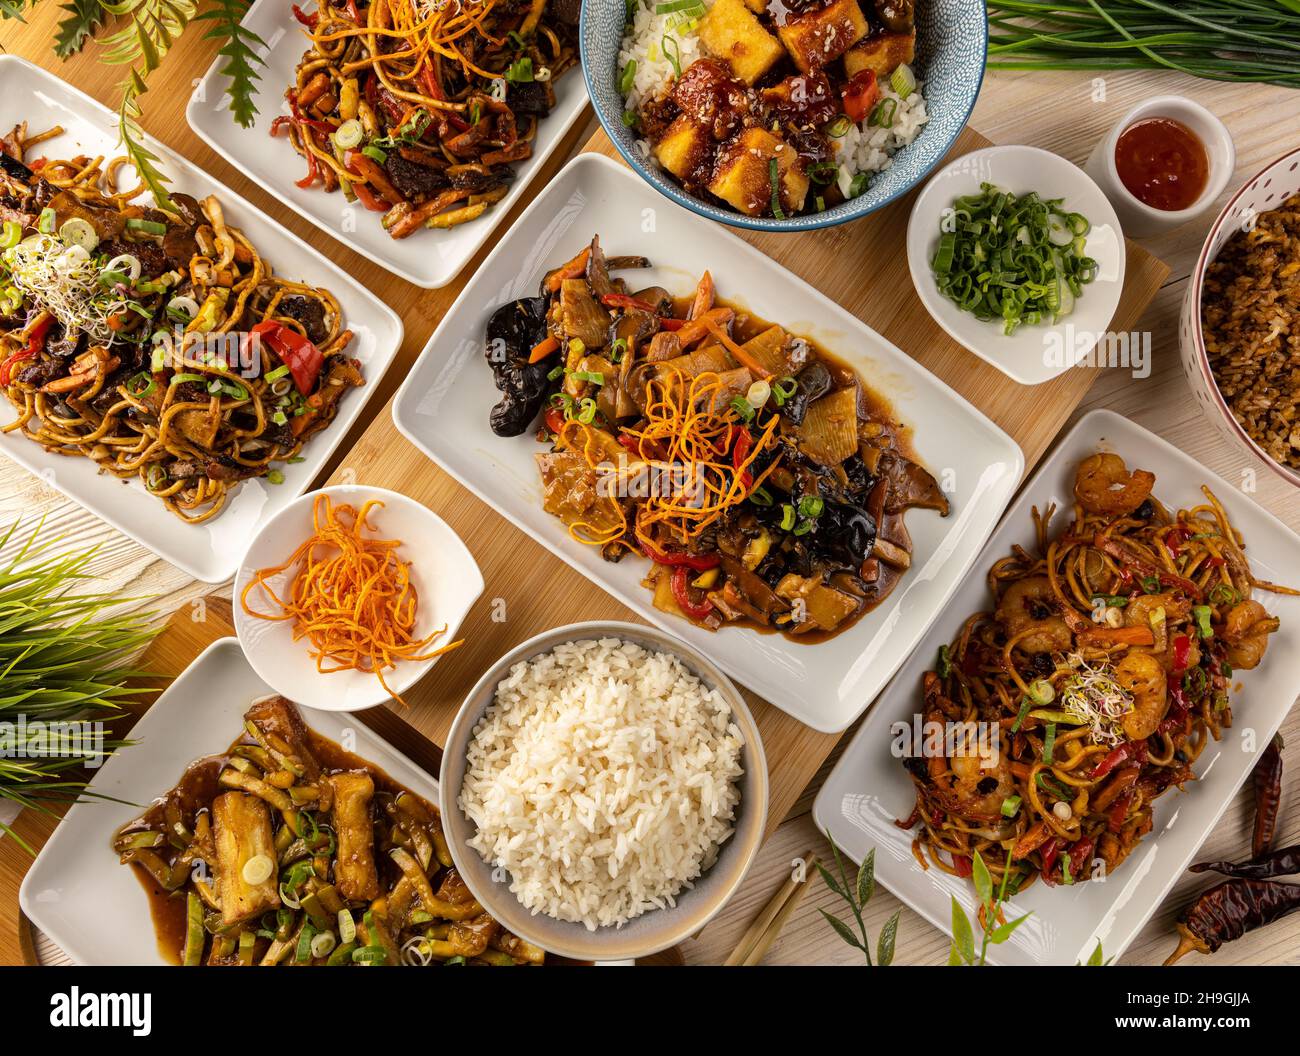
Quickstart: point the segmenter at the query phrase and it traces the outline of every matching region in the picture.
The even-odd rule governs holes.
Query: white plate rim
[[[422,365],[431,360],[435,348],[473,295],[480,280],[491,274],[492,264],[511,250],[510,236],[534,212],[546,209],[550,191],[583,167],[603,170],[628,183],[629,193],[641,194],[651,189],[631,170],[602,154],[583,152],[572,159],[528,207],[484,261],[440,322],[393,398],[391,409],[395,426],[404,437],[452,477],[540,545],[550,548],[513,510],[497,508],[472,481],[439,458],[432,447],[419,438],[418,430],[404,419],[403,408],[413,396]],[[692,222],[705,225],[731,250],[765,269],[779,268],[783,280],[819,305],[827,306],[851,320],[852,326],[868,334],[891,354],[909,361],[938,393],[969,415],[973,423],[986,431],[990,444],[1004,446],[999,456],[1011,466],[1011,482],[987,525],[974,533],[984,540],[995,530],[998,517],[1012,497],[1024,473],[1025,459],[1019,444],[969,401],[856,316],[842,308],[797,275],[785,269],[729,229],[703,220],[681,207],[647,194],[646,199],[659,207],[678,211]],[[760,692],[770,703],[816,731],[835,735],[848,728],[870,704],[888,680],[887,674],[878,689],[851,709],[829,720],[809,708],[796,694],[777,700],[767,686]],[[640,598],[621,594],[580,566],[568,547],[551,552],[648,622],[671,635],[679,635],[671,620]],[[906,647],[896,650],[890,673],[902,664],[955,591],[975,558],[954,558],[952,581]],[[752,684],[743,671],[721,659],[715,661],[730,677],[747,686]]]
[[[295,235],[215,178],[163,143],[144,132],[140,140],[159,157],[170,173],[180,177],[174,184],[179,191],[185,184],[183,177],[197,175],[210,183],[223,202],[233,202],[238,209],[292,243],[293,247],[331,273],[332,286],[346,286],[376,319],[393,330],[392,346],[385,351],[378,342],[363,389],[352,395],[359,397],[347,411],[336,416],[329,428],[311,439],[309,459],[317,463],[315,475],[319,475],[348,431],[354,426],[395,359],[405,336],[402,318],[364,286],[346,274],[326,255],[315,251]],[[60,482],[57,474],[45,482],[77,505],[195,579],[207,583],[225,583],[234,573],[238,559],[233,555],[223,563],[213,560],[214,572],[187,558],[188,549],[181,545],[165,549],[148,542],[129,520],[105,510],[99,501],[86,498]],[[65,93],[69,109],[84,109],[106,121],[114,120],[112,112],[77,88],[17,55],[0,54],[0,82],[9,66],[28,74],[53,93]],[[34,474],[43,477],[43,469],[24,445],[0,443],[0,453]],[[203,526],[186,524],[178,519],[176,525],[198,531]],[[302,481],[299,494],[308,488],[310,480]],[[273,261],[280,269],[284,272],[284,261]],[[221,513],[210,523],[219,524]]]
[[[1063,432],[1007,510],[977,559],[982,568],[989,562],[992,541],[1012,518],[1023,512],[1019,506],[1031,500],[1045,478],[1057,471],[1056,460],[1079,438],[1107,435],[1117,427],[1136,433],[1166,456],[1184,464],[1192,458],[1167,440],[1109,408],[1097,408],[1082,416],[1070,430]],[[838,812],[830,801],[838,776],[851,770],[866,744],[874,740],[883,744],[877,725],[886,721],[884,710],[876,706],[854,733],[814,801],[812,815],[815,826],[828,839],[834,839],[841,852],[856,861],[836,836],[841,829]],[[1108,962],[1118,961],[1168,896],[1251,774],[1248,767],[1221,799],[1203,825],[1203,834],[1156,894],[1144,893],[1147,908],[1120,936],[1120,941],[1104,947]],[[932,911],[930,904],[913,898],[909,886],[888,875],[894,865],[887,856],[876,856],[876,879],[901,901],[945,935],[951,937],[951,921]],[[1290,538],[1300,556],[1300,535],[1248,496],[1240,495],[1240,501],[1253,508],[1253,513],[1273,529]],[[1197,478],[1220,494],[1237,495],[1239,490],[1211,470],[1196,463]],[[1294,703],[1287,704],[1266,727],[1257,727],[1266,733],[1256,741],[1265,746],[1281,726]],[[969,886],[947,885],[969,913],[974,906]],[[988,958],[990,964],[1006,963],[991,946]],[[911,656],[926,647],[925,639],[935,632],[932,625]],[[876,703],[895,690],[897,678],[878,697]],[[909,852],[904,861],[909,869],[917,863]],[[1160,833],[1152,832],[1142,842],[1159,840]],[[905,837],[910,845],[910,831]]]
[[[470,263],[497,229],[590,105],[585,89],[575,96],[576,103],[567,114],[555,110],[545,118],[556,131],[554,139],[546,149],[528,160],[525,175],[516,174],[504,198],[474,223],[476,237],[467,241],[465,250],[444,267],[421,273],[396,263],[358,241],[344,243],[348,248],[395,275],[423,289],[439,289],[451,284]],[[220,68],[225,60],[218,54],[197,82],[186,107],[186,121],[192,131],[221,158],[282,204],[332,238],[341,242],[340,235],[315,213],[308,211],[290,198],[275,181],[268,180],[244,164],[240,156],[231,154],[199,117],[202,99],[209,98],[218,79],[223,77]],[[255,0],[241,20],[241,25],[250,25],[264,8],[284,8],[284,24],[292,33],[294,20],[287,0]],[[263,84],[260,80],[255,99],[265,105],[280,98],[273,93],[264,97]],[[576,62],[563,76],[567,79],[581,73]],[[252,135],[255,130],[241,128],[232,122],[241,134]],[[480,224],[488,215],[494,218]],[[321,192],[323,200],[331,197]]]

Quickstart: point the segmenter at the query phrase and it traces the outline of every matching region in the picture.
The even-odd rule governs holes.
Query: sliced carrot
[[[587,261],[590,255],[590,247],[587,247],[570,261],[548,274],[545,279],[545,286],[551,292],[558,292],[563,280],[581,277],[585,272]]]
[[[708,312],[703,318],[707,329],[731,354],[741,365],[745,367],[757,378],[771,378],[771,372],[764,367],[740,345],[733,340],[715,323],[708,318],[713,312]]]
[[[549,356],[559,348],[559,340],[553,336],[548,336],[532,348],[528,361],[531,365],[537,363]]]

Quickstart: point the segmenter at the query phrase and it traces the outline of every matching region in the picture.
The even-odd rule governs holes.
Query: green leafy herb
[[[106,12],[99,0],[74,0],[60,8],[67,13],[60,20],[56,34],[54,50],[57,57],[66,59],[80,51],[90,37],[95,33],[106,17]]]
[[[1031,914],[999,924],[1000,908],[1007,897],[1013,873],[1019,878],[1018,872],[1012,868],[1011,853],[1009,849],[1000,884],[995,887],[991,874],[980,853],[976,850],[972,863],[972,878],[982,911],[976,915],[983,938],[978,953],[975,948],[973,926],[955,895],[951,900],[952,926],[953,937],[948,962],[949,966],[986,966],[989,945],[1003,945]]]
[[[848,905],[857,930],[823,908],[819,910],[838,936],[849,945],[861,951],[868,965],[888,966],[893,962],[901,909],[896,911],[883,925],[875,945],[876,956],[873,962],[871,944],[864,921],[863,913],[875,890],[874,871],[875,849],[868,851],[851,885],[841,854],[833,839],[828,837],[838,873],[838,879],[818,861],[816,867],[825,885]]]
[[[244,0],[215,0],[216,6],[195,16],[195,20],[206,20],[213,23],[203,37],[223,42],[217,53],[226,60],[219,71],[229,79],[228,93],[234,118],[244,128],[252,127],[257,110],[253,101],[256,83],[260,76],[257,67],[266,65],[257,48],[266,49],[265,42],[255,33],[240,24],[248,8]]]

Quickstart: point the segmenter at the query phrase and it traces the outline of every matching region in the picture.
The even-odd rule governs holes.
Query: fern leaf
[[[195,21],[205,20],[213,23],[205,34],[205,38],[223,41],[218,52],[226,61],[219,71],[229,79],[228,93],[234,118],[244,128],[252,127],[257,110],[254,101],[256,83],[260,77],[259,66],[264,66],[265,42],[255,33],[239,23],[248,5],[242,0],[216,0],[216,6],[196,16]]]
[[[65,59],[79,52],[104,19],[105,11],[98,0],[73,0],[69,3],[62,5],[62,10],[67,12],[60,21],[55,39],[55,53],[58,58]]]
[[[159,208],[175,210],[165,186],[171,181],[161,170],[159,158],[142,143],[143,134],[138,123],[140,115],[139,97],[146,89],[143,79],[134,68],[123,90],[123,96],[118,115],[120,139],[125,153],[141,179],[149,189]]]
[[[26,7],[34,7],[37,0],[0,0],[0,17],[7,19],[14,19],[20,22],[25,22],[23,12]]]

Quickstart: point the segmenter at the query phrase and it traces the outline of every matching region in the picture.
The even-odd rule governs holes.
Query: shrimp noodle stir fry
[[[945,729],[993,730],[976,751],[967,738],[945,738],[943,749],[905,760],[917,790],[916,807],[902,827],[920,827],[912,849],[922,866],[970,877],[976,852],[1011,894],[1040,878],[1050,886],[1090,880],[1115,870],[1152,826],[1153,802],[1168,789],[1196,778],[1192,766],[1207,744],[1233,722],[1227,690],[1234,671],[1256,668],[1277,625],[1254,592],[1298,593],[1255,578],[1243,553],[1244,543],[1211,490],[1203,486],[1204,502],[1172,514],[1153,497],[1154,475],[1129,468],[1117,454],[1101,453],[1085,458],[1077,468],[1073,520],[1063,531],[1052,532],[1053,507],[1034,512],[1038,546],[1033,554],[1017,546],[988,571],[995,609],[972,615],[923,680],[923,717]]]
[[[310,40],[286,96],[290,112],[272,122],[271,135],[286,132],[294,149],[307,161],[307,172],[296,184],[303,189],[318,185],[383,214],[382,226],[394,238],[404,238],[423,227],[446,229],[474,220],[506,195],[515,164],[531,157],[539,123],[556,105],[553,81],[577,62],[574,40],[579,5],[569,0],[359,0],[322,2],[315,12],[292,8]]]
[[[274,484],[284,479],[273,463],[297,460],[305,441],[329,425],[346,390],[363,384],[358,362],[345,353],[352,339],[337,299],[327,290],[277,277],[247,236],[227,223],[219,200],[172,193],[167,210],[134,204],[143,188],[119,183],[124,157],[25,158],[31,147],[63,133],[61,127],[30,136],[24,123],[0,140],[0,386],[18,414],[1,432],[22,434],[54,453],[91,458],[102,471],[124,479],[137,478],[183,520],[194,523],[216,516],[242,478],[264,477]]]

